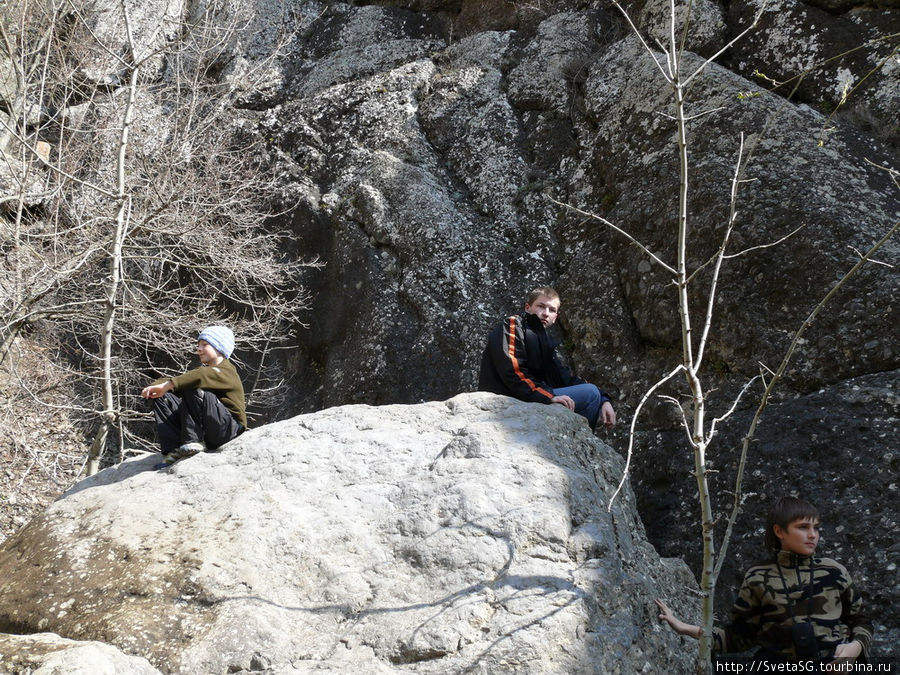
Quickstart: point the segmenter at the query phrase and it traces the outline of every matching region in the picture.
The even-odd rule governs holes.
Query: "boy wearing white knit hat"
[[[209,326],[199,333],[196,351],[201,366],[173,378],[158,380],[141,391],[142,398],[153,400],[154,414],[164,462],[155,468],[163,468],[178,460],[208,449],[216,449],[242,433],[247,426],[244,390],[236,369],[229,359],[234,349],[234,334],[226,326]]]

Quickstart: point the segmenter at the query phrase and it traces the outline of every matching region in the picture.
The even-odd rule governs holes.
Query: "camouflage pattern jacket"
[[[863,612],[861,599],[844,567],[832,559],[797,555],[788,551],[779,551],[776,558],[752,566],[746,573],[728,625],[714,630],[713,651],[723,653],[742,652],[757,645],[791,660],[797,660],[791,637],[793,621],[813,623],[821,659],[831,660],[838,644],[858,640],[864,648],[860,658],[868,658],[872,631],[871,624]]]

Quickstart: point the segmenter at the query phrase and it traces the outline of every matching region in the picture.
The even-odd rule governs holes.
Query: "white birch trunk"
[[[123,0],[120,4],[124,15],[132,64],[128,87],[127,98],[121,126],[116,171],[117,197],[118,205],[111,249],[109,253],[109,280],[107,290],[105,319],[100,336],[100,358],[102,366],[101,395],[102,410],[100,426],[90,449],[85,471],[89,476],[98,472],[110,430],[118,419],[113,393],[112,356],[112,345],[122,277],[122,252],[130,215],[130,201],[126,184],[126,164],[130,130],[133,116],[140,66],[135,57],[127,8]]]

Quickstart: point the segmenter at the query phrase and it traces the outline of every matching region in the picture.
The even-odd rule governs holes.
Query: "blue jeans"
[[[554,388],[552,391],[555,396],[568,396],[574,400],[575,404],[575,412],[586,418],[591,429],[594,430],[598,420],[603,400],[600,392],[596,385],[588,383],[575,385],[566,387]]]

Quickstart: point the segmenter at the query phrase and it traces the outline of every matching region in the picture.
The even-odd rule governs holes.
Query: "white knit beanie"
[[[225,358],[229,358],[234,350],[235,342],[234,334],[228,327],[215,325],[204,328],[199,335],[198,340],[203,340],[210,344],[213,348]]]

